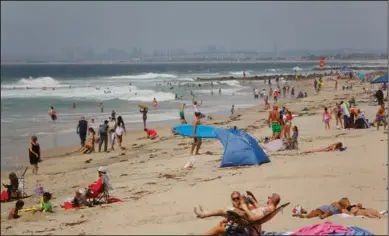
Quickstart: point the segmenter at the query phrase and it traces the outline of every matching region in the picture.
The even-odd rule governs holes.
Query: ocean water
[[[141,103],[151,107],[152,98],[156,98],[159,103],[160,108],[156,110],[151,109],[148,115],[149,126],[178,123],[178,109],[181,103],[188,104],[186,112],[188,121],[192,119],[192,100],[191,91],[195,94],[196,98],[203,101],[201,111],[206,114],[228,114],[232,104],[238,109],[252,106],[261,102],[252,98],[252,88],[264,86],[262,82],[250,82],[242,83],[237,80],[228,80],[215,82],[213,87],[207,82],[195,81],[198,77],[203,78],[229,76],[242,77],[244,71],[247,76],[262,75],[295,74],[297,70],[299,74],[319,72],[313,70],[319,63],[252,63],[170,64],[138,64],[126,65],[122,64],[96,65],[59,65],[55,64],[37,65],[1,65],[1,162],[6,166],[20,159],[27,161],[29,137],[37,134],[43,148],[47,148],[77,144],[79,140],[76,131],[77,122],[81,116],[85,115],[89,121],[93,118],[96,126],[109,117],[111,110],[115,110],[117,114],[122,116],[129,130],[139,128],[142,121],[137,105]],[[47,114],[49,106],[54,106],[58,115],[58,120],[52,123]],[[104,112],[100,113],[99,102],[104,103]],[[364,66],[361,62],[352,66]],[[76,103],[76,109],[72,108],[72,103]],[[344,67],[352,64],[343,63]],[[217,92],[220,87],[223,93]],[[215,95],[210,95],[213,89]],[[175,99],[176,94],[180,99]],[[376,65],[368,64],[373,67]]]

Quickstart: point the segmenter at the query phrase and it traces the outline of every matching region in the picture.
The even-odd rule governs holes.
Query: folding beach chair
[[[233,211],[227,211],[228,219],[232,222],[230,227],[228,227],[224,235],[227,236],[248,236],[248,232],[247,229],[253,227],[256,231],[257,229],[258,228],[252,226],[260,225],[264,224],[272,219],[287,206],[291,203],[289,202],[286,203],[278,207],[271,213],[265,216],[260,220],[258,221],[252,222]],[[258,235],[262,233],[257,231]]]
[[[25,185],[24,183],[26,171],[27,171],[28,167],[25,167],[24,172],[21,173],[23,174],[17,173],[17,175],[19,183],[18,189],[20,194],[21,199],[22,198],[24,198],[28,197],[25,191]]]
[[[94,198],[88,197],[88,199],[89,203],[93,205],[104,204],[108,204],[109,194],[109,189],[107,185],[105,184],[103,184],[103,190],[97,195],[98,196]]]

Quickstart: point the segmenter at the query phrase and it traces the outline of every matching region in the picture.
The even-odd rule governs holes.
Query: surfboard
[[[211,126],[203,125],[198,125],[196,129],[196,137],[201,138],[216,138],[216,136],[214,133],[215,130],[219,128]],[[183,125],[178,125],[172,128],[172,132],[175,134],[190,137],[192,137],[193,133],[193,125],[191,124],[181,124]]]
[[[140,109],[144,109],[144,108],[148,109],[148,107],[147,106],[142,104],[138,104],[138,106]]]

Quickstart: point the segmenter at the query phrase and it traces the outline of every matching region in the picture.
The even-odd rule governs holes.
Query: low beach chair
[[[244,233],[245,231],[247,236],[248,235],[247,230],[243,230],[243,228],[246,229],[250,228],[256,225],[260,225],[264,224],[272,219],[287,206],[291,203],[289,202],[286,203],[278,207],[271,213],[265,216],[260,220],[258,221],[252,222],[233,211],[227,211],[228,219],[233,222],[230,224],[234,227],[229,227],[225,233],[225,236],[228,236],[245,235]],[[262,233],[260,232],[256,232],[260,235]],[[253,228],[257,230],[255,227]]]
[[[28,196],[25,191],[25,175],[28,168],[29,167],[25,167],[24,172],[22,172],[22,174],[17,173],[17,177],[18,177],[19,184],[18,188],[20,195],[21,198],[25,198],[28,197]]]
[[[88,199],[89,203],[93,205],[104,204],[108,204],[109,194],[109,189],[107,185],[105,184],[103,184],[103,190],[97,195],[98,196],[94,198],[88,197]]]

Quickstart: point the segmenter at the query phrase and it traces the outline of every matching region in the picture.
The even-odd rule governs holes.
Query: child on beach
[[[15,205],[15,208],[12,208],[8,216],[8,219],[16,219],[20,218],[20,215],[18,214],[20,210],[24,207],[24,202],[22,200],[18,200]]]
[[[52,212],[52,205],[50,201],[52,197],[52,194],[48,193],[50,192],[45,192],[42,197],[40,201],[40,208],[34,212],[38,211],[43,212]]]
[[[325,129],[328,130],[330,130],[330,123],[331,117],[331,113],[329,112],[327,107],[325,107],[324,110],[322,117],[323,117],[323,121],[325,125]]]
[[[149,129],[145,128],[144,130],[147,134],[147,138],[153,140],[158,137],[158,135],[156,131],[157,130],[151,129]]]

